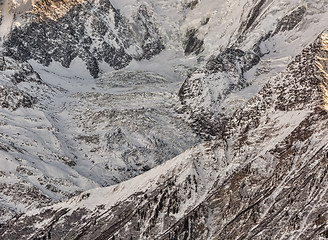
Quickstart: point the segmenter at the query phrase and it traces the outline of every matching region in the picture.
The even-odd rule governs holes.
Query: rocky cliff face
[[[77,57],[81,58],[86,64],[88,69],[93,77],[97,77],[99,73],[99,63],[104,62],[116,70],[124,68],[134,59],[149,59],[163,50],[164,46],[157,28],[147,7],[141,5],[133,17],[133,23],[129,22],[124,16],[120,14],[119,10],[114,8],[109,0],[103,0],[99,1],[75,1],[71,2],[41,1],[37,1],[32,7],[31,11],[25,14],[24,17],[30,19],[28,24],[22,27],[13,29],[9,37],[4,43],[6,55],[21,60],[25,60],[34,59],[40,63],[48,66],[53,60],[59,62],[65,67],[69,67],[73,59]]]
[[[197,133],[208,139],[212,136],[216,136],[220,131],[220,118],[219,113],[222,102],[230,93],[243,89],[249,85],[243,74],[250,69],[260,61],[260,57],[253,52],[245,52],[239,49],[234,49],[228,48],[227,50],[215,57],[209,60],[204,68],[196,71],[188,78],[185,81],[181,87],[179,94],[180,100],[183,107],[182,112],[187,113],[190,117],[191,125]]]
[[[0,29],[2,40],[0,63],[0,99],[1,105],[0,140],[0,239],[324,239],[328,236],[326,207],[327,119],[327,35],[321,33],[325,28],[327,17],[326,5],[320,1],[287,2],[261,1],[182,1],[98,1],[34,1],[11,5],[6,1],[0,6],[11,6],[10,10],[3,7]],[[178,78],[189,73],[186,79]]]
[[[280,16],[275,24],[267,23],[272,14],[277,14],[274,10],[274,3],[267,1],[257,1],[249,10],[246,16],[246,10],[250,6],[245,3],[244,10],[241,15],[242,20],[237,31],[229,34],[236,34],[229,37],[230,41],[228,47],[221,51],[216,55],[212,55],[205,65],[194,72],[185,80],[179,92],[179,95],[182,106],[181,111],[186,114],[192,128],[204,138],[209,139],[219,133],[221,124],[220,120],[222,116],[232,111],[247,99],[249,99],[247,91],[259,91],[251,88],[252,86],[265,84],[268,79],[277,73],[276,61],[286,57],[287,52],[292,55],[298,50],[302,50],[292,43],[299,38],[300,32],[305,32],[310,30],[305,23],[307,17],[311,18],[321,5],[313,4],[298,6],[298,3],[291,3],[288,7],[290,10]],[[282,49],[289,48],[287,46],[292,44],[295,51],[286,50],[282,53]],[[260,28],[262,32],[260,36],[256,35]],[[280,8],[279,3],[275,7]]]

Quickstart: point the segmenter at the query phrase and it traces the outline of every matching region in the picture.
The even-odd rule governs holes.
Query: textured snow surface
[[[1,193],[1,205],[4,210],[1,218],[6,220],[8,211],[13,213],[67,198],[81,191],[100,186],[107,186],[135,176],[179,154],[199,142],[200,138],[196,136],[175,112],[178,101],[177,92],[181,84],[181,80],[188,70],[179,70],[180,59],[176,56],[181,54],[170,48],[154,60],[133,61],[127,69],[121,72],[105,74],[96,80],[91,77],[85,62],[79,57],[74,58],[69,67],[65,68],[57,62],[53,61],[46,67],[32,59],[26,64],[31,72],[31,79],[27,79],[26,71],[20,71],[20,63],[6,56],[1,63],[5,67],[1,73],[1,84],[5,87],[3,106],[9,105],[8,110],[1,111],[2,118],[1,131],[2,136],[1,143],[1,181],[3,188],[9,189]],[[33,12],[44,11],[38,4],[45,4],[41,1],[23,1],[19,2],[5,1],[1,3],[1,19],[0,32],[3,41],[7,38],[14,26],[25,26],[29,24],[29,18],[24,14],[33,8]],[[131,8],[132,12],[123,14],[132,22],[139,8]],[[29,109],[20,108],[29,97],[35,102]],[[115,70],[104,63],[100,65],[101,72],[110,72]],[[60,7],[54,11],[60,14],[61,7],[53,2],[49,2],[51,7]],[[113,2],[114,6],[122,7],[123,1]],[[19,199],[31,191],[33,196]],[[12,94],[21,94],[17,98],[12,98]],[[92,33],[92,27],[88,26],[88,31]],[[129,8],[123,7],[122,12]],[[63,6],[69,4],[64,1]]]
[[[320,37],[314,44],[307,48],[291,62],[286,71],[272,80],[242,108],[226,119],[224,133],[216,139],[199,145],[139,176],[114,186],[89,190],[67,201],[42,209],[34,209],[4,226],[3,237],[13,236],[24,239],[51,235],[55,239],[124,238],[136,237],[138,239],[179,239],[189,235],[191,239],[262,239],[268,236],[273,239],[306,239],[309,235],[316,239],[322,239],[326,234],[327,179],[326,162],[327,142],[326,129],[328,124],[326,112],[319,107],[322,102],[322,94],[318,84],[322,79],[315,66],[316,57],[326,58],[328,53],[321,50]]]
[[[53,52],[38,54],[39,47],[28,48],[35,39],[11,39],[11,31],[46,26],[70,26],[62,34],[74,38],[74,25],[65,24],[66,13],[78,13],[79,3],[91,11],[97,11],[86,1],[62,2],[50,1],[49,5],[37,5],[46,1],[0,1],[1,10],[0,35],[3,45],[0,56],[0,223],[6,223],[0,231],[0,235],[25,239],[52,235],[52,239],[96,238],[109,239],[114,236],[126,239],[134,235],[139,239],[252,239],[263,239],[265,235],[278,239],[290,238],[303,239],[308,232],[319,238],[325,235],[325,220],[326,178],[323,161],[326,151],[326,118],[321,106],[320,78],[313,63],[318,55],[325,59],[326,55],[320,52],[318,40],[312,45],[325,28],[328,20],[327,1],[317,0],[265,1],[153,0],[109,1],[119,13],[111,9],[110,14],[100,13],[108,29],[107,33],[115,53],[124,47],[124,53],[132,57],[120,71],[105,61],[108,53],[97,52],[97,74],[90,75],[91,48],[104,49],[101,28],[82,16],[85,32],[93,44],[81,46],[70,61],[54,60]],[[27,61],[20,57],[22,45],[31,53]],[[164,47],[154,51],[147,43],[155,44],[159,38]],[[41,18],[30,26],[30,9]],[[308,182],[319,188],[318,182],[323,183],[319,193],[307,186]],[[66,54],[66,45],[61,49],[56,42],[46,41]],[[103,1],[93,1],[99,10]],[[307,210],[300,213],[297,204]],[[287,205],[286,214],[279,206]],[[19,213],[23,213],[21,219],[13,217]],[[152,53],[147,57],[143,56],[143,51]],[[312,233],[315,225],[319,234]],[[303,191],[305,201],[298,193]],[[279,232],[276,227],[287,228]],[[116,60],[122,60],[119,53]]]
[[[22,82],[16,86],[30,94],[35,94],[38,101],[32,109],[20,108],[14,111],[4,110],[0,112],[3,120],[1,127],[2,140],[1,171],[1,181],[6,188],[13,184],[20,184],[35,187],[39,194],[48,197],[47,201],[38,201],[32,198],[24,204],[19,204],[17,197],[21,195],[20,191],[4,193],[3,197],[5,208],[9,208],[24,211],[24,206],[30,208],[34,206],[64,199],[73,195],[80,191],[100,186],[107,186],[135,176],[156,166],[164,161],[174,157],[200,141],[200,140],[179,117],[174,110],[179,103],[176,92],[179,86],[178,82],[169,81],[160,75],[148,72],[135,72],[125,71],[109,73],[96,80],[91,77],[87,70],[81,71],[81,67],[84,63],[79,59],[75,59],[68,70],[59,64],[53,63],[47,68],[33,61],[29,62],[39,74],[44,83],[34,83],[35,89],[32,83]],[[13,73],[8,71],[1,75],[10,82]]]

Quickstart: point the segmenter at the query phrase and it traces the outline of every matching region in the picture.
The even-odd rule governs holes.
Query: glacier
[[[263,239],[323,239],[328,236],[326,228],[326,151],[326,112],[320,108],[323,102],[320,86],[324,80],[315,62],[327,57],[321,42],[328,18],[326,0],[252,1],[171,0],[167,1],[138,0],[124,1],[109,0],[53,1],[5,1],[0,2],[1,9],[0,32],[1,39],[0,58],[0,100],[1,106],[0,139],[0,236],[4,239],[105,239]],[[326,71],[324,61],[321,68]]]

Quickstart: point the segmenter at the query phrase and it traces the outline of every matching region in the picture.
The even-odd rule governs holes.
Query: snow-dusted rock
[[[99,63],[104,62],[115,69],[120,69],[125,67],[130,63],[132,59],[149,59],[154,55],[159,54],[164,47],[161,37],[150,13],[146,6],[142,5],[136,11],[133,17],[134,23],[130,23],[117,9],[115,9],[109,0],[99,0],[91,2],[85,1],[65,1],[61,2],[53,1],[37,1],[32,5],[31,10],[25,13],[24,17],[28,19],[29,23],[13,29],[5,40],[6,54],[16,59],[25,60],[34,59],[40,63],[48,66],[53,61],[59,62],[65,67],[69,67],[73,59],[77,57],[81,58],[85,62],[90,73],[93,77],[97,77],[99,73]]]
[[[1,107],[0,135],[0,206],[1,220],[0,235],[2,239],[242,239],[319,239],[327,237],[326,211],[327,113],[321,106],[327,102],[326,92],[327,38],[318,36],[324,30],[328,18],[327,5],[322,1],[249,1],[182,1],[178,0],[108,1],[7,1],[1,2],[2,16],[0,28],[4,56],[0,58],[1,101],[6,103]],[[208,141],[201,143],[200,137]]]

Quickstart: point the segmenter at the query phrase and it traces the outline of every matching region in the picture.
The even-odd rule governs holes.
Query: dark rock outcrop
[[[300,23],[304,16],[306,11],[306,7],[302,6],[300,6],[289,14],[290,15],[287,15],[280,20],[275,30],[272,35],[274,35],[278,33],[279,32],[289,31],[293,29],[296,25]]]
[[[160,35],[150,13],[144,5],[140,6],[134,19],[134,23],[129,22],[118,10],[113,7],[109,0],[104,0],[83,3],[74,2],[67,8],[69,9],[65,15],[49,15],[47,11],[42,4],[36,4],[32,10],[26,17],[35,20],[21,27],[14,28],[5,42],[6,52],[7,55],[19,60],[25,61],[30,59],[34,59],[40,63],[47,66],[53,61],[59,62],[65,67],[69,67],[73,59],[77,57],[81,58],[86,64],[88,70],[93,77],[97,77],[99,72],[99,63],[103,61],[115,69],[121,69],[125,67],[130,63],[132,59],[149,59],[153,56],[161,52],[164,48]],[[50,8],[54,11],[62,6],[59,2]],[[128,50],[134,48],[138,51],[132,52]],[[69,4],[65,2],[61,4]]]
[[[186,40],[187,38],[185,45],[185,54],[188,55],[193,53],[197,55],[202,51],[202,49],[204,41],[197,38],[197,29],[191,29],[187,31],[186,36]]]
[[[245,88],[248,84],[243,74],[259,62],[260,57],[252,51],[246,52],[239,49],[233,49],[229,48],[217,56],[210,59],[203,69],[198,70],[185,80],[179,92],[179,95],[182,106],[181,112],[186,113],[190,116],[191,121],[191,125],[195,131],[206,139],[208,139],[218,134],[220,130],[219,108],[221,103],[226,97],[228,95],[238,90]]]

